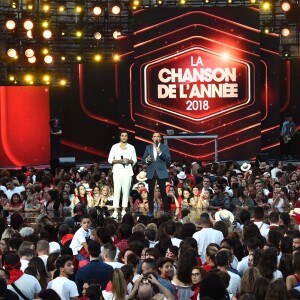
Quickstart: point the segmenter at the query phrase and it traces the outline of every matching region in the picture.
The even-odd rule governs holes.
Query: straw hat
[[[234,215],[229,211],[225,209],[221,210],[220,210],[215,213],[215,220],[217,221],[221,220],[222,221],[228,221],[233,222],[234,220]]]

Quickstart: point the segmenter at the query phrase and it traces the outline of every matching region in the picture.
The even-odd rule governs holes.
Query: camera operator
[[[130,294],[128,295],[127,300],[132,299],[136,299],[136,294],[138,294],[138,299],[143,300],[153,300],[151,299],[160,300],[174,300],[174,298],[172,294],[169,290],[159,283],[152,272],[147,274],[141,275],[134,284],[134,286]]]

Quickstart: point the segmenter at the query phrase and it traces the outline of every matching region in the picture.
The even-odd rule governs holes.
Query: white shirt
[[[89,239],[91,236],[91,230],[85,231],[82,227],[78,229],[74,235],[70,245],[69,247],[72,249],[73,253],[73,255],[77,255],[83,246],[82,247],[82,243],[86,243],[87,241],[86,237],[87,238]]]
[[[18,187],[14,187],[14,189],[10,190],[12,189],[8,189],[5,193],[7,196],[10,201],[12,196],[12,195],[16,193],[20,195],[21,193],[21,192],[25,191],[25,187],[20,186]]]
[[[240,276],[232,272],[228,271],[227,272],[230,276],[230,280],[229,285],[227,289],[227,291],[231,294],[236,295],[236,294],[238,291],[240,286],[240,282],[241,280]]]
[[[20,259],[21,265],[20,270],[24,272],[24,270],[28,267],[29,261],[29,260],[24,259]]]
[[[76,285],[75,282],[72,281],[65,277],[58,277],[48,283],[47,289],[52,289],[56,291],[61,298],[63,300],[70,300],[70,298],[79,296],[78,290]]]
[[[115,269],[120,269],[124,264],[121,263],[116,261],[112,262],[107,262],[105,261],[103,262],[111,266]]]
[[[248,264],[249,255],[245,257],[238,263],[237,270],[242,276],[248,268],[249,267]]]
[[[259,228],[261,235],[263,232],[264,231],[269,228],[269,225],[265,223],[262,221],[254,221],[253,223]]]
[[[19,279],[14,282],[17,287],[26,297],[30,299],[34,299],[35,294],[37,294],[41,291],[41,287],[40,284],[37,279],[33,276],[27,274],[23,274]],[[12,291],[15,292],[16,292],[12,286],[8,284],[7,288]],[[20,300],[24,300],[23,299],[22,297],[18,295]]]
[[[111,165],[114,159],[115,160],[119,160],[127,158],[128,160],[132,160],[133,164],[124,165],[122,164],[118,164],[118,163],[113,165],[112,172],[114,172],[117,170],[124,170],[124,169],[129,171],[129,175],[132,176],[133,174],[132,166],[137,162],[136,152],[134,146],[131,145],[127,143],[126,146],[126,150],[121,149],[120,145],[122,143],[118,143],[113,145],[111,149],[109,154],[108,161]]]
[[[203,263],[205,262],[206,250],[207,246],[211,243],[215,243],[219,245],[224,238],[223,233],[219,231],[212,228],[204,228],[199,231],[193,234],[193,238],[197,241],[198,247],[198,252],[201,257],[202,264]]]

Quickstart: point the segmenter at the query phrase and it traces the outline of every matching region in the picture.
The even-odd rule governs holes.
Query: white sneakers
[[[118,213],[116,212],[115,211],[112,215],[113,220],[114,219],[118,219]]]
[[[123,218],[126,213],[127,212],[122,210],[121,214],[122,218]]]

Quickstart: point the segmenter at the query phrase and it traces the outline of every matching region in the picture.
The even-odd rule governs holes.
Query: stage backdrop
[[[0,167],[9,166],[36,165],[41,164],[48,164],[50,152],[49,147],[50,132],[49,127],[49,87],[0,87],[0,163]]]
[[[259,33],[259,9],[240,7],[227,7],[223,8],[184,9],[156,8],[140,11],[135,14],[135,31],[133,36],[119,40],[122,54],[122,61],[119,65],[119,104],[131,120],[129,123],[124,117],[120,122],[121,126],[134,131],[140,148],[150,141],[152,131],[157,131],[164,135],[167,129],[174,129],[175,133],[186,132],[202,132],[219,135],[219,160],[234,159],[238,160],[253,158],[262,149],[269,152],[271,157],[279,154],[278,136],[279,132],[278,36],[272,34],[266,38]],[[214,140],[182,140],[171,140],[169,144],[174,157],[184,156],[191,159],[214,160]],[[277,112],[277,117],[270,118],[270,109]],[[126,100],[130,98],[130,110],[126,109]],[[269,72],[272,65],[272,74]]]

